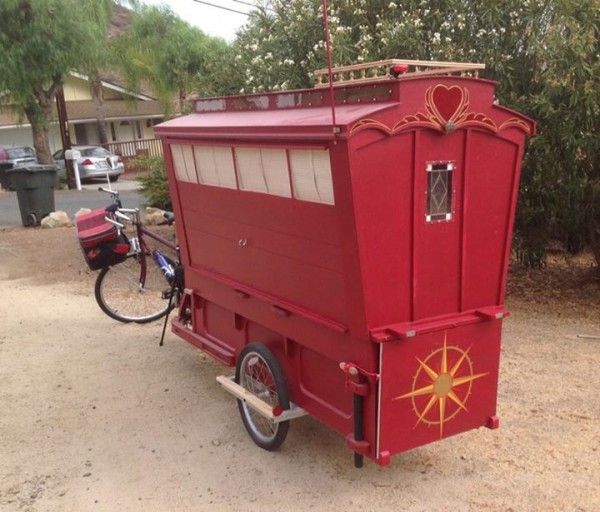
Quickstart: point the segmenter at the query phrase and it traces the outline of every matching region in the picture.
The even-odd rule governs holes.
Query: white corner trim
[[[152,97],[139,93],[134,92],[126,89],[115,84],[102,80],[101,82],[102,86],[108,89],[116,91],[136,98],[143,101],[152,101],[156,99]],[[89,81],[89,76],[73,71],[69,73],[70,75],[85,81]]]

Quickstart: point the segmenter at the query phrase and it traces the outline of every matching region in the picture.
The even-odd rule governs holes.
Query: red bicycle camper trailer
[[[394,454],[480,426],[497,427],[496,404],[502,319],[506,316],[504,296],[522,158],[526,136],[535,133],[533,121],[500,105],[494,99],[495,82],[477,78],[478,65],[393,60],[334,69],[335,127],[323,71],[317,72],[319,82],[314,89],[196,100],[195,113],[157,125],[156,134],[163,139],[170,191],[176,215],[187,289],[172,331],[229,366],[239,365],[235,380],[220,378],[220,382],[240,400],[243,420],[253,438],[261,447],[272,448],[283,440],[262,444],[252,414],[264,416],[275,430],[305,411],[344,436],[359,466],[364,455],[385,466]],[[399,63],[407,72],[395,78],[390,70]],[[239,372],[255,372],[245,379]],[[262,374],[251,366],[262,364]]]

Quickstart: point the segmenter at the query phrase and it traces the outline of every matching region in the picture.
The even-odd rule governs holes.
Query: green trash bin
[[[9,179],[6,173],[6,171],[12,168],[13,164],[10,162],[0,162],[0,188],[6,190],[10,190],[10,184]]]
[[[54,187],[56,179],[57,167],[52,165],[40,165],[35,164],[14,168],[6,171],[12,187],[16,192],[23,225],[27,227],[39,225],[43,218],[55,210]]]

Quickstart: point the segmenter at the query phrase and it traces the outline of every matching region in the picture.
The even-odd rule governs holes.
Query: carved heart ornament
[[[456,121],[468,106],[468,94],[464,88],[457,86],[446,87],[445,85],[439,84],[427,91],[428,93],[426,100],[428,109],[433,116],[438,121],[441,126],[445,126]]]

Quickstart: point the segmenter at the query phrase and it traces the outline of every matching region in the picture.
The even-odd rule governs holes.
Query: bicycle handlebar
[[[110,218],[105,216],[105,221],[106,221],[120,228],[124,228],[125,227],[124,224],[122,224]]]
[[[116,210],[114,213],[114,215],[118,218],[131,222],[133,220],[122,212],[122,210]]]
[[[98,190],[98,191],[102,191],[110,194],[114,196],[118,196],[119,194],[119,192],[115,190],[107,189],[103,187],[99,187]]]

